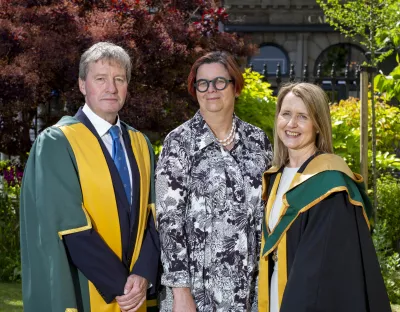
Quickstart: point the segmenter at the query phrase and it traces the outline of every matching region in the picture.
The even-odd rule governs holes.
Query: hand
[[[128,278],[126,283],[124,287],[124,296],[117,296],[116,300],[122,312],[133,312],[137,311],[142,304],[143,304],[146,299],[146,294],[148,286],[148,283],[146,279],[138,275],[132,274]]]
[[[186,288],[173,288],[173,307],[172,311],[175,312],[196,312],[196,306],[192,295],[190,291],[190,288],[184,287]]]

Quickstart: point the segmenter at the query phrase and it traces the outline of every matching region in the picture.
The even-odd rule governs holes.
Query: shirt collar
[[[102,137],[106,134],[107,134],[109,130],[113,125],[108,122],[93,112],[89,106],[85,103],[84,108],[83,106],[82,110],[85,114],[96,130],[99,136]],[[121,130],[121,125],[120,120],[118,115],[116,124]]]
[[[216,140],[215,136],[202,116],[199,109],[194,116],[192,120],[192,126],[195,132],[195,142],[196,148],[200,150],[204,148],[213,143],[218,144]],[[235,141],[235,145],[246,140],[242,138],[245,137],[244,129],[244,125],[242,121],[234,114],[233,118],[235,118],[236,128]]]
[[[217,141],[215,141],[215,137],[211,130],[205,121],[200,112],[201,111],[197,111],[192,120],[192,125],[195,132],[195,142],[196,148],[200,150],[211,144]]]

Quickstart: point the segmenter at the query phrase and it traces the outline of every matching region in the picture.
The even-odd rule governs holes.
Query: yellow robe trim
[[[296,175],[291,186],[288,191],[309,179],[320,172],[332,170],[339,171],[345,174],[355,182],[360,183],[364,181],[363,177],[360,174],[352,172],[346,163],[341,157],[334,154],[321,154],[312,159],[301,174]],[[267,176],[280,170],[280,168],[273,166],[263,174],[262,187],[263,187],[262,194],[263,199],[267,201]],[[301,210],[302,213],[307,210],[334,192],[348,190],[344,188],[342,189],[333,189],[308,205]],[[354,200],[349,197],[349,201],[354,205],[363,207],[362,203]],[[363,215],[369,228],[370,228],[369,220],[364,209],[363,210]],[[284,196],[283,201],[287,210],[288,204],[286,200],[286,196]]]
[[[267,255],[263,257],[260,253],[259,275],[258,296],[258,308],[260,312],[269,312],[270,308],[270,304],[269,274],[269,259]],[[266,224],[267,224],[272,208],[276,195],[278,187],[281,174],[279,173],[276,178],[271,190],[271,195],[266,205],[265,213],[266,217]],[[264,235],[260,235],[262,236],[261,249],[261,254],[264,247],[265,242]],[[264,178],[263,180],[263,191],[268,187],[264,183]],[[265,229],[263,227],[263,231],[267,230],[270,233],[269,228],[267,225]],[[265,199],[263,195],[264,201]]]
[[[269,312],[270,308],[270,303],[269,298],[270,296],[269,291],[269,261],[268,256],[264,257],[260,254],[259,266],[258,289],[258,312]],[[263,250],[265,242],[263,234],[262,236],[261,247],[261,251]]]
[[[287,282],[287,252],[286,237],[286,233],[284,233],[281,239],[277,248],[278,254],[278,291],[279,307],[281,307],[282,303],[283,296]]]
[[[140,175],[140,209],[138,227],[136,242],[131,264],[130,269],[131,271],[139,256],[142,245],[145,230],[150,209],[148,202],[149,200],[151,177],[151,168],[149,148],[146,140],[142,133],[129,130],[129,134],[132,148],[138,167]],[[137,311],[140,312],[145,312],[147,309],[147,304],[146,300]]]
[[[85,226],[80,227],[72,229],[61,231],[58,232],[59,237],[62,241],[63,237],[63,235],[71,234],[83,231],[88,230],[92,228],[92,223],[90,218],[84,206],[82,204],[82,209],[85,215],[87,223],[87,225]]]
[[[150,159],[150,155],[146,139],[140,132],[129,131],[131,142],[132,147],[134,154],[138,167],[140,175],[140,212],[138,226],[138,234],[135,245],[135,249],[132,257],[132,261],[130,269],[132,270],[133,266],[137,260],[139,255],[142,244],[144,232],[147,224],[147,219],[149,211],[148,205],[149,199],[151,176],[150,178],[151,168]]]
[[[107,163],[100,145],[97,139],[86,126],[81,123],[60,127],[68,140],[74,153],[77,163],[83,198],[83,210],[88,215],[93,227],[107,244],[120,259],[122,254],[122,246],[119,219],[113,184]],[[145,224],[145,219],[147,215],[147,205],[150,182],[150,159],[146,141],[144,137],[139,133],[135,133],[135,140],[132,140],[133,131],[129,131],[132,145],[139,170],[141,179],[140,209],[138,235],[135,246],[131,268],[138,257],[142,242]],[[115,301],[109,304],[106,303],[93,284],[89,280],[89,291],[91,312],[120,312],[120,308]],[[69,233],[77,232],[85,229],[80,228],[62,232],[65,234],[69,231]],[[146,303],[137,311],[141,312],[146,311]],[[147,147],[143,148],[143,140]]]
[[[353,173],[346,163],[341,157],[334,154],[322,154],[317,156],[309,162],[305,169],[296,179],[293,184],[289,189],[293,188],[319,173],[330,170],[339,171],[345,174],[349,177],[356,182],[363,182],[362,176],[356,173]],[[272,173],[276,173],[280,168],[273,166],[262,175],[264,175],[263,182],[263,197],[265,201],[267,195],[267,191],[265,177]]]
[[[152,300],[147,300],[147,307],[156,307],[158,305],[157,300],[158,299],[150,299]]]
[[[278,299],[279,307],[281,306],[284,292],[287,282],[287,249],[286,230],[272,250],[276,249],[278,258]],[[275,202],[277,190],[278,190],[281,177],[281,173],[279,173],[275,179],[275,181],[271,193],[274,192],[272,204],[271,202],[270,206],[270,210],[272,210],[273,203]],[[289,206],[284,203],[280,210],[278,222],[276,224],[274,228],[271,232],[275,230],[276,225],[279,223],[283,216],[286,212]],[[300,174],[296,173],[289,187],[290,190],[293,186],[294,182],[299,178]],[[266,224],[268,224],[270,212],[269,210],[267,221]],[[269,252],[265,255],[268,263],[268,258]],[[268,294],[269,297],[269,291]]]

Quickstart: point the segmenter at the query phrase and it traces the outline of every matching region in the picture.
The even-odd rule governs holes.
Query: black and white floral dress
[[[229,152],[221,146],[198,111],[194,117],[174,130],[166,137],[156,170],[156,204],[157,220],[162,249],[161,258],[164,270],[161,281],[165,288],[161,295],[160,311],[172,311],[172,287],[190,287],[198,311],[206,312],[219,311],[256,311],[257,307],[255,287],[260,247],[262,214],[264,206],[261,197],[262,174],[270,165],[272,157],[271,144],[262,130],[243,121],[235,116],[237,127],[234,148]]]

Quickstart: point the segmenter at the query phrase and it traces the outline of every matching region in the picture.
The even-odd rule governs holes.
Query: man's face
[[[116,122],[116,117],[119,111],[123,107],[126,97],[128,84],[126,75],[126,71],[120,64],[113,60],[101,59],[96,62],[88,64],[88,71],[85,82],[79,78],[79,86],[80,90],[85,97],[86,104],[90,107],[92,111],[100,117],[112,124]]]

